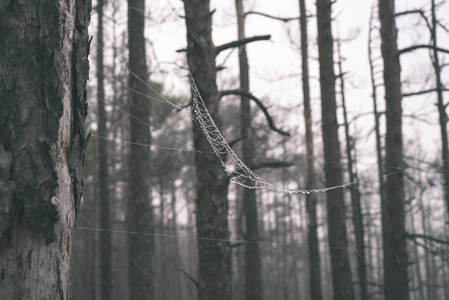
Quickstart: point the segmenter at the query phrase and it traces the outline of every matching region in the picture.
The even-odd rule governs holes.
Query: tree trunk
[[[146,61],[144,30],[145,10],[145,0],[128,0],[129,70],[130,70],[129,81],[130,93],[129,91],[130,114],[134,117],[130,117],[131,146],[129,160],[129,181],[130,197],[128,201],[128,227],[131,232],[153,232],[153,224],[149,182],[150,154],[150,147],[143,147],[134,143],[151,145],[151,135],[148,127],[142,125],[140,120],[150,124],[150,103],[146,97],[148,93],[148,75]],[[147,277],[152,275],[152,263],[154,251],[153,239],[149,236],[139,235],[129,235],[129,257],[134,261],[129,266],[129,290],[131,299],[153,299],[154,288],[152,281]]]
[[[322,110],[322,131],[324,151],[324,162],[326,185],[328,187],[340,186],[343,183],[341,162],[340,145],[338,135],[338,125],[336,113],[335,84],[335,76],[333,66],[334,62],[333,57],[333,39],[331,29],[331,0],[317,0],[318,42],[319,51],[320,79]],[[354,293],[348,251],[347,235],[344,198],[342,188],[331,189],[327,193],[327,211],[328,233],[331,262],[333,290],[333,295],[334,299],[354,299]]]
[[[372,90],[373,107],[375,126],[376,149],[377,161],[377,166],[379,185],[379,196],[382,204],[385,202],[385,186],[383,160],[382,147],[380,129],[380,124],[379,120],[380,116],[377,109],[377,84],[375,81],[375,70],[373,49],[372,42],[373,44],[374,20],[375,11],[373,7],[371,14],[369,24],[369,31],[368,52]],[[379,284],[382,279],[381,262],[381,252],[377,251],[377,269],[378,273],[377,280]],[[381,250],[381,241],[377,236],[376,240],[378,240],[377,245],[377,250]],[[378,287],[380,289],[382,288],[380,283]]]
[[[398,168],[403,168],[402,119],[400,69],[399,55],[397,51],[394,0],[379,0],[379,17],[381,26],[382,53],[384,64],[384,75],[386,110],[386,156],[385,160],[386,170],[389,174],[386,180],[385,189],[385,199],[382,203],[382,223],[384,258],[384,291],[386,299],[408,299],[407,253],[406,248],[405,215],[405,198],[403,172],[398,172]]]
[[[414,243],[413,249],[415,262],[414,263],[416,272],[416,276],[412,276],[417,279],[415,279],[417,284],[415,288],[414,286],[415,294],[419,295],[420,296],[415,298],[420,299],[427,299],[424,295],[424,285],[421,272],[421,266],[418,246]],[[413,210],[410,215],[411,229],[412,233],[416,232],[415,227],[414,212],[413,214]]]
[[[98,17],[97,48],[97,71],[96,75],[97,79],[97,109],[98,117],[97,121],[98,127],[98,135],[104,137],[108,135],[107,130],[105,105],[104,101],[105,96],[104,87],[104,73],[103,50],[103,14],[104,0],[99,0],[96,8]],[[98,141],[98,153],[99,161],[98,170],[99,190],[100,212],[100,228],[105,229],[110,229],[110,213],[109,200],[108,179],[109,175],[108,168],[108,159],[107,140],[99,138]],[[107,300],[111,298],[112,283],[111,246],[111,233],[108,231],[104,231],[100,240],[100,289],[101,299]]]
[[[245,282],[244,292],[246,300],[263,300],[263,289],[261,271],[261,266],[259,246],[258,215],[256,197],[256,189],[243,188],[243,207],[245,215],[246,234],[245,239],[250,242],[245,244],[245,260],[244,265],[245,271]],[[247,165],[253,165],[254,148],[252,136],[252,126],[250,100],[246,97],[241,96],[240,109],[240,115],[241,137],[244,138],[242,142],[242,161]],[[247,54],[245,45],[239,47],[240,88],[241,92],[250,93],[249,80],[249,68]],[[236,5],[238,29],[238,40],[245,40],[245,18],[244,13],[243,0],[236,0]]]
[[[444,104],[443,95],[443,87],[441,79],[441,67],[439,61],[439,57],[437,49],[437,33],[436,35],[437,22],[435,8],[435,0],[431,0],[432,22],[432,30],[431,34],[433,42],[433,65],[435,73],[436,79],[436,88],[438,100],[437,104],[439,115],[439,119],[441,135],[442,149],[441,153],[442,157],[443,169],[446,170],[442,172],[443,176],[443,185],[444,199],[445,199],[448,216],[449,216],[449,155],[448,134],[447,127],[448,119],[446,111],[447,104]]]
[[[359,278],[360,296],[361,300],[368,300],[368,290],[367,281],[366,262],[364,232],[364,228],[361,203],[360,198],[361,198],[358,181],[358,177],[355,168],[352,151],[355,146],[349,132],[349,127],[347,115],[344,80],[342,66],[342,61],[340,41],[337,41],[338,51],[338,66],[339,70],[341,95],[344,121],[344,126],[346,146],[347,165],[349,176],[349,180],[351,184],[350,188],[350,192],[352,212],[352,219],[354,227],[357,257],[357,273]]]
[[[312,190],[316,188],[316,176],[314,166],[314,150],[312,120],[312,113],[310,101],[309,73],[308,58],[308,42],[307,19],[305,0],[299,0],[300,14],[301,46],[302,68],[302,84],[304,107],[304,117],[306,133],[306,190]],[[317,211],[316,207],[317,197],[317,193],[311,193],[306,195],[306,208],[308,219],[308,233],[307,231],[310,277],[310,295],[312,300],[322,300],[321,279],[321,268],[317,227]]]
[[[200,284],[199,295],[200,300],[209,299],[231,299],[232,294],[231,273],[231,250],[229,241],[228,212],[228,204],[227,193],[229,180],[218,160],[207,157],[202,153],[212,153],[212,149],[198,124],[193,121],[193,128],[195,155],[196,183],[196,220],[198,239],[199,263],[199,280]],[[216,67],[215,63],[216,51],[211,35],[211,14],[209,6],[209,0],[184,0],[187,35],[187,55],[189,68],[208,111],[216,124],[220,127],[219,110],[219,95],[216,83]]]
[[[86,83],[88,76],[88,40],[87,29],[90,19],[90,1],[36,2],[2,1],[0,5],[0,122],[0,278],[0,299],[71,299],[71,275],[70,268],[74,223],[81,195],[82,181],[82,164],[86,142],[85,137],[84,119],[86,115]]]

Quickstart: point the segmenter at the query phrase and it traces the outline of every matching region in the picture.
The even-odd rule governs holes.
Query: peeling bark
[[[58,2],[0,2],[0,121],[0,267],[2,275],[0,279],[0,299],[71,299],[70,263],[74,223],[82,190],[82,167],[85,144],[84,123],[87,108],[85,87],[88,75],[88,42],[87,29],[90,19],[90,1],[78,1]]]

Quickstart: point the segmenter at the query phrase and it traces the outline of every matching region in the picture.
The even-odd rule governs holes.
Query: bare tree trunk
[[[170,204],[172,215],[170,221],[170,225],[172,228],[172,232],[171,232],[174,236],[178,236],[177,223],[177,217],[176,204],[177,200],[176,193],[176,186],[173,181],[171,188],[171,199]],[[172,294],[175,299],[181,299],[182,295],[182,289],[181,274],[178,272],[172,272],[173,276],[173,284],[174,290]],[[178,239],[173,239],[171,244],[173,253],[173,258],[177,264],[179,264],[182,268],[182,259],[179,252],[179,243]]]
[[[212,153],[212,149],[198,124],[193,122],[194,147],[197,151],[195,153],[196,185],[196,220],[198,237],[207,237],[211,240],[198,239],[199,263],[199,280],[200,284],[199,295],[200,300],[209,299],[207,300],[218,299],[224,300],[232,298],[232,287],[231,250],[229,241],[228,210],[228,202],[227,193],[229,181],[218,160],[204,156],[203,153]],[[208,0],[184,0],[188,44],[187,49],[187,55],[189,68],[204,102],[215,123],[220,127],[219,108],[219,95],[216,83],[216,67],[215,63],[216,49],[212,41],[211,32],[211,14]]]
[[[322,131],[324,151],[324,162],[326,186],[330,187],[342,185],[343,181],[342,174],[340,147],[338,135],[338,125],[336,113],[335,84],[335,76],[333,66],[334,62],[333,57],[333,39],[331,29],[331,0],[317,0],[318,39],[320,72],[320,79],[322,110]],[[345,206],[342,188],[337,188],[327,191],[327,211],[328,233],[331,262],[333,290],[333,295],[334,299],[354,299],[354,294],[348,250],[345,210]]]
[[[379,185],[379,192],[380,202],[383,203],[385,202],[385,186],[383,161],[382,148],[380,129],[380,121],[379,123],[380,115],[377,109],[377,84],[375,81],[375,76],[374,57],[373,53],[374,47],[372,46],[373,40],[374,24],[373,24],[375,17],[374,18],[375,11],[373,7],[371,14],[369,24],[368,58],[369,56],[370,73],[372,89],[373,107],[375,126],[376,149],[377,161],[377,166]],[[378,275],[378,282],[382,281],[381,261],[381,257],[382,253],[381,248],[382,241],[377,237],[377,257],[378,263],[377,267]],[[378,288],[380,289],[383,287],[379,285]]]
[[[405,213],[405,198],[403,172],[398,172],[403,166],[402,119],[400,69],[399,55],[397,51],[394,0],[379,0],[379,17],[381,26],[382,53],[384,64],[384,75],[386,110],[386,156],[385,160],[386,170],[390,173],[385,183],[385,198],[382,204],[382,223],[384,258],[384,286],[385,298],[399,300],[408,299],[407,253],[406,248]]]
[[[150,160],[150,151],[148,147],[143,147],[134,143],[151,145],[151,135],[148,127],[142,125],[138,120],[150,123],[150,103],[145,96],[149,92],[147,87],[148,81],[148,75],[146,61],[144,30],[145,10],[145,0],[128,0],[129,70],[130,70],[129,81],[130,93],[129,91],[130,114],[133,116],[130,120],[131,146],[129,160],[129,183],[130,197],[128,201],[128,227],[131,232],[153,232],[153,221],[150,194],[149,176]],[[129,235],[129,257],[134,261],[129,266],[128,278],[130,299],[153,299],[154,288],[152,281],[147,277],[152,275],[152,263],[154,252],[154,242],[151,237],[142,235]]]
[[[263,291],[259,245],[258,218],[256,195],[256,189],[243,188],[243,205],[245,216],[246,234],[245,239],[250,242],[245,244],[245,279],[244,281],[245,285],[244,292],[246,300],[263,300]],[[254,149],[252,135],[252,126],[250,101],[247,97],[241,96],[240,115],[241,137],[244,138],[242,142],[242,159],[245,164],[252,165],[253,161]],[[250,93],[249,80],[249,68],[246,50],[246,45],[241,45],[239,49],[240,85],[240,90],[246,93]],[[241,40],[245,39],[245,17],[244,13],[243,0],[236,0],[236,5],[238,29],[238,39]]]
[[[292,256],[292,266],[293,280],[294,284],[293,289],[294,299],[300,299],[300,283],[298,274],[299,270],[298,263],[298,247],[291,247],[290,255]],[[294,212],[291,201],[291,197],[288,197],[288,204],[289,210],[287,213],[289,221],[288,226],[289,233],[293,242],[294,238],[295,229],[293,221],[293,216]],[[301,238],[305,240],[304,227],[302,221],[300,222],[300,230]],[[303,220],[302,204],[299,202],[299,219]],[[307,286],[304,286],[304,289],[307,290]]]
[[[442,172],[444,181],[444,197],[446,204],[447,210],[449,216],[449,155],[448,134],[447,127],[448,119],[446,111],[447,106],[444,102],[443,97],[443,88],[441,78],[441,67],[439,61],[439,57],[437,49],[437,33],[436,35],[437,22],[435,8],[435,0],[431,0],[432,22],[432,29],[431,34],[433,42],[433,65],[435,73],[436,79],[436,88],[438,100],[437,104],[439,115],[439,119],[441,135],[442,149],[441,153],[444,172]]]
[[[82,165],[86,141],[84,135],[84,119],[86,115],[86,83],[88,76],[88,40],[87,29],[90,19],[90,1],[32,2],[2,1],[0,5],[0,122],[0,159],[1,163],[0,180],[0,299],[71,299],[71,278],[70,265],[74,224],[81,196],[82,182]]]
[[[423,279],[422,278],[419,253],[419,249],[417,245],[415,243],[413,249],[415,261],[414,264],[415,264],[416,278],[417,285],[415,288],[415,292],[420,296],[416,298],[418,299],[425,299],[423,287],[424,287]],[[412,232],[416,232],[415,229],[415,225],[414,214],[412,211],[410,215],[411,228]]]
[[[302,84],[304,107],[304,117],[306,133],[306,189],[311,190],[316,189],[316,177],[314,165],[314,150],[312,120],[312,113],[310,101],[309,73],[308,58],[308,42],[307,19],[305,0],[299,0],[300,14],[301,46],[302,68]],[[317,193],[311,193],[306,195],[306,208],[308,220],[308,229],[307,234],[308,242],[310,291],[311,300],[322,300],[321,279],[321,267],[317,227],[317,211],[316,207]]]
[[[342,60],[340,42],[338,39],[337,44],[339,61],[338,59],[338,64],[340,80],[340,84],[344,123],[346,147],[347,165],[349,176],[349,181],[353,184],[349,187],[350,191],[352,211],[352,219],[355,233],[355,237],[357,257],[357,272],[359,279],[360,293],[361,300],[368,300],[368,291],[367,280],[366,263],[364,233],[364,228],[360,198],[361,198],[358,181],[358,177],[355,168],[352,151],[355,147],[354,142],[349,133],[349,127],[347,115],[344,82],[342,66]]]
[[[105,98],[104,85],[103,38],[103,14],[104,0],[98,0],[97,7],[98,22],[97,43],[97,70],[96,74],[97,80],[97,110],[98,116],[97,120],[98,128],[98,135],[104,137],[108,136],[106,123],[107,121],[104,99]],[[99,189],[100,213],[100,228],[110,230],[110,210],[109,201],[108,178],[109,178],[107,141],[104,139],[98,139],[98,152],[99,162],[98,167]],[[100,240],[100,289],[101,299],[107,300],[111,299],[112,281],[111,248],[110,246],[111,240],[111,233],[108,231],[104,231]]]

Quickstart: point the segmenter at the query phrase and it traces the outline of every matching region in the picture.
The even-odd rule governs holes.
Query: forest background
[[[91,132],[85,163],[85,190],[77,222],[72,260],[74,299],[98,299],[109,289],[109,299],[127,299],[130,294],[129,270],[141,265],[129,249],[129,237],[139,236],[152,241],[151,252],[142,255],[152,256],[151,271],[143,276],[156,299],[197,299],[202,284],[199,275],[197,239],[221,239],[209,236],[198,236],[195,221],[195,178],[194,155],[200,153],[193,142],[190,103],[190,85],[187,72],[185,14],[183,2],[166,0],[146,2],[144,9],[127,4],[145,17],[145,52],[149,78],[147,82],[155,91],[149,91],[147,102],[151,103],[151,118],[142,119],[130,110],[130,74],[126,2],[110,0],[103,4],[103,42],[98,41],[98,3],[94,3],[90,33],[93,37],[91,45],[91,71],[89,85],[89,121]],[[344,178],[337,189],[343,191],[346,205],[347,248],[356,298],[379,299],[384,296],[383,251],[401,251],[383,248],[379,189],[382,181],[398,172],[404,173],[409,295],[414,299],[437,299],[449,297],[449,270],[447,250],[447,209],[444,197],[443,167],[440,124],[435,81],[434,55],[432,48],[419,47],[400,53],[402,87],[404,166],[387,166],[378,174],[375,121],[373,109],[373,81],[376,92],[382,158],[385,151],[385,109],[382,60],[377,1],[348,1],[335,1],[332,8],[338,122]],[[299,9],[298,1],[286,0],[281,2],[253,0],[244,2],[244,10],[273,16],[277,19],[254,13],[246,16],[245,37],[270,35],[270,39],[246,44],[249,65],[250,91],[262,104],[252,103],[252,167],[264,180],[289,189],[307,190],[305,135]],[[316,192],[318,246],[310,245],[308,241],[309,219],[305,193],[285,193],[268,189],[257,189],[258,240],[248,239],[243,188],[231,183],[227,192],[229,203],[228,221],[230,234],[227,239],[232,255],[232,299],[248,299],[245,248],[257,242],[260,253],[260,293],[266,299],[309,299],[311,294],[309,253],[314,246],[319,248],[322,297],[329,300],[334,293],[326,211],[326,192]],[[151,149],[148,180],[150,200],[150,224],[135,231],[129,228],[128,198],[132,197],[130,160],[140,161],[131,155],[131,120],[135,117],[144,122],[141,126],[151,139],[135,147]],[[306,1],[308,26],[310,90],[315,150],[316,190],[331,188],[325,181],[321,119],[320,84],[315,1]],[[217,46],[238,40],[235,1],[211,1],[213,42]],[[433,39],[420,12],[396,17],[399,51],[418,45],[429,45]],[[240,97],[235,93],[220,100],[221,131],[237,154],[242,157]],[[238,46],[220,52],[216,58],[218,91],[227,91],[240,89]],[[446,1],[436,2],[438,47],[442,49],[440,56],[442,90],[446,91],[449,41],[449,7]],[[352,191],[356,186],[359,193],[365,245],[362,250],[356,243]],[[431,21],[431,0],[425,1],[396,1],[395,13],[420,10]],[[103,174],[99,172],[102,153],[98,148],[101,141],[106,142],[107,162],[106,194],[100,190]],[[98,49],[104,49],[104,95],[98,94]],[[99,133],[98,104],[105,107],[105,131]],[[102,216],[105,211],[101,196],[108,195],[108,217]],[[370,70],[368,49],[372,51],[373,74]],[[360,263],[365,270],[365,280],[360,280]],[[272,129],[267,124],[267,114],[272,118]],[[110,253],[110,260],[105,262],[103,253]],[[131,218],[142,219],[138,213]],[[288,137],[278,132],[289,132]],[[448,102],[444,92],[445,108]]]

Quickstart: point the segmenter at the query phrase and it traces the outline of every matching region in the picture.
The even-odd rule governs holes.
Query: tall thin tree
[[[97,113],[98,135],[103,137],[107,137],[107,120],[104,99],[105,99],[104,82],[104,67],[103,18],[104,0],[99,0],[96,7],[98,19],[97,40],[97,70],[96,74],[97,80]],[[99,162],[98,166],[100,214],[100,228],[108,230],[110,227],[110,211],[109,200],[108,179],[109,175],[108,166],[108,158],[107,141],[104,139],[98,139],[98,152]],[[110,299],[112,287],[112,272],[110,239],[111,235],[109,231],[104,231],[100,242],[100,291],[101,299]]]
[[[446,204],[447,212],[449,217],[449,149],[447,125],[448,123],[448,116],[446,111],[448,104],[444,104],[443,93],[443,86],[441,78],[441,65],[440,63],[437,39],[437,21],[435,0],[431,0],[432,25],[431,29],[432,47],[432,54],[433,58],[432,63],[434,68],[436,85],[437,99],[437,104],[439,115],[439,119],[441,135],[441,141],[442,151],[441,153],[444,172],[442,172],[443,176],[443,187],[444,197]]]
[[[263,290],[261,270],[261,264],[259,246],[258,215],[256,197],[256,190],[243,188],[243,207],[245,218],[246,231],[245,238],[250,242],[245,244],[245,259],[244,263],[245,269],[245,285],[244,292],[246,300],[263,300]],[[254,148],[252,134],[252,120],[250,103],[250,99],[241,95],[240,110],[240,123],[242,142],[242,161],[248,165],[253,165],[253,160]],[[250,89],[249,74],[249,66],[245,44],[239,47],[240,90],[245,93],[249,93]],[[237,21],[238,29],[238,39],[241,40],[245,39],[245,15],[244,11],[243,0],[236,0]]]
[[[299,0],[300,16],[301,47],[302,69],[302,87],[304,107],[304,116],[306,135],[305,133],[306,143],[306,189],[311,190],[316,189],[316,175],[314,165],[314,146],[312,122],[312,113],[310,97],[309,72],[308,55],[308,43],[307,14],[305,0]],[[322,299],[321,281],[321,269],[320,254],[318,236],[317,211],[317,193],[311,193],[306,195],[306,210],[308,218],[308,229],[307,231],[309,262],[310,295],[312,300],[318,300]]]
[[[88,27],[90,19],[91,1],[85,0],[28,2],[8,1],[0,2],[0,186],[0,299],[71,299],[71,275],[70,266],[74,226],[82,191],[82,165],[86,143],[84,121],[86,114],[86,83],[88,76]]]
[[[227,195],[229,180],[218,160],[204,154],[213,152],[199,125],[194,122],[193,127],[195,154],[196,184],[196,222],[198,238],[199,264],[198,270],[199,274],[199,299],[218,299],[222,300],[231,299],[232,294],[231,281],[231,250],[229,241],[228,210],[228,200]],[[187,52],[188,66],[206,106],[215,123],[220,127],[219,108],[219,94],[216,82],[216,67],[215,63],[216,49],[213,43],[211,34],[212,30],[210,6],[209,0],[184,0],[185,16],[187,31]]]
[[[353,184],[349,187],[350,193],[352,213],[352,218],[355,236],[357,259],[357,274],[359,279],[360,293],[360,300],[369,300],[368,291],[367,275],[366,266],[365,243],[365,235],[362,211],[361,202],[361,195],[358,182],[358,177],[354,160],[355,143],[349,132],[349,125],[346,102],[344,74],[342,65],[341,42],[339,38],[337,41],[338,65],[340,84],[340,91],[342,104],[344,123],[346,159],[349,177],[349,181]]]
[[[408,288],[406,239],[405,222],[405,208],[404,175],[401,171],[403,167],[402,116],[400,69],[399,55],[396,42],[397,36],[395,17],[394,0],[379,0],[379,16],[381,27],[382,54],[384,67],[384,75],[386,110],[386,132],[385,169],[389,175],[386,180],[385,187],[385,200],[381,203],[382,215],[383,256],[384,276],[384,293],[386,299],[395,299],[399,300],[408,299]]]
[[[144,29],[145,19],[145,0],[128,0],[128,36],[129,58],[129,84],[130,90],[129,94],[130,116],[130,133],[132,142],[129,157],[129,179],[128,222],[129,230],[133,232],[143,231],[148,232],[153,232],[153,225],[149,183],[150,151],[148,147],[143,147],[137,144],[151,145],[151,135],[147,126],[143,126],[140,120],[150,124],[150,103],[146,97],[148,93],[148,75],[146,59]],[[132,261],[129,266],[128,276],[129,280],[129,291],[131,299],[153,299],[153,283],[147,277],[152,274],[152,262],[154,250],[153,240],[150,236],[136,235],[129,235],[129,255]]]
[[[340,186],[343,182],[340,147],[336,109],[335,81],[333,51],[333,38],[331,28],[331,6],[332,4],[330,0],[317,0],[318,45],[319,49],[319,54],[322,119],[322,132],[324,152],[324,160],[325,178],[326,186]],[[333,293],[334,299],[354,299],[354,293],[348,249],[345,209],[343,191],[340,187],[327,191],[327,215],[329,247],[331,262]]]

